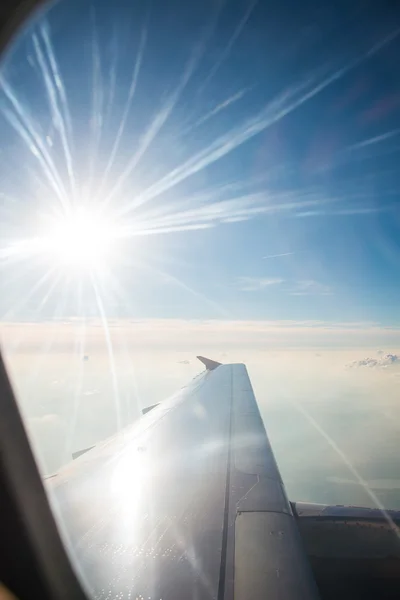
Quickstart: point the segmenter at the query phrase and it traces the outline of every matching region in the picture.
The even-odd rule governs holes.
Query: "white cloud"
[[[175,350],[191,352],[191,356],[218,348],[222,353],[233,349],[286,348],[325,348],[329,347],[350,348],[371,348],[387,347],[393,350],[400,347],[400,328],[382,326],[378,323],[368,322],[335,322],[316,320],[234,320],[222,319],[206,320],[164,319],[124,320],[115,320],[109,330],[115,353],[123,346],[127,351],[138,349],[149,351],[164,350],[169,352]],[[0,324],[0,337],[5,357],[19,353],[43,355],[43,348],[48,346],[54,354],[68,352],[71,357],[76,354],[76,341],[82,337],[82,321],[74,319],[69,322],[58,323],[52,322],[28,322]],[[90,356],[92,352],[107,353],[103,323],[98,319],[85,319],[85,327],[84,352]],[[88,389],[95,389],[96,385]]]
[[[396,354],[390,354],[390,353],[382,355],[382,351],[379,351],[380,358],[373,358],[369,357],[360,360],[356,360],[346,366],[349,368],[376,368],[385,369],[389,367],[395,366],[399,366],[400,360],[400,356]]]
[[[238,280],[238,288],[242,291],[256,291],[264,289],[271,286],[275,286],[284,283],[284,279],[274,278],[268,278],[246,277],[239,277]]]
[[[241,277],[237,279],[237,286],[240,291],[250,292],[255,291],[260,291],[270,287],[280,285],[281,286],[281,291],[290,295],[300,296],[313,295],[321,295],[326,296],[334,294],[329,286],[314,280],[299,280],[295,281],[278,278],[254,277]]]
[[[292,295],[332,295],[332,291],[330,287],[314,280],[299,280],[293,284],[293,289],[289,293]]]

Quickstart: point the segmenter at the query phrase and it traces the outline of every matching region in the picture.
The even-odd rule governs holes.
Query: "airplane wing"
[[[352,507],[335,507],[289,502],[257,405],[245,365],[239,364],[224,365],[199,357],[207,369],[174,396],[149,409],[136,423],[105,441],[74,455],[77,459],[44,481],[61,537],[79,581],[75,577],[58,538],[44,492],[16,414],[12,392],[0,368],[0,395],[2,414],[0,425],[0,485],[11,509],[3,501],[0,524],[10,542],[0,559],[0,578],[22,599],[32,597],[32,590],[40,590],[42,599],[84,598],[78,582],[84,585],[86,596],[97,599],[184,600],[255,600],[400,598],[400,512]]]
[[[203,359],[208,369],[177,394],[154,408],[126,430],[83,454],[70,465],[45,481],[73,563],[78,566],[90,595],[95,598],[129,598],[173,600],[285,599],[316,599],[318,593],[291,506],[288,500],[258,408],[246,369],[243,364],[224,365]]]

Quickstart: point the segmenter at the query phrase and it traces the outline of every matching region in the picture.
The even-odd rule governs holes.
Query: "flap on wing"
[[[298,532],[292,517],[284,513],[268,512],[251,512],[238,514],[235,525],[234,588],[234,600],[245,600],[249,598],[249,592],[251,588],[251,598],[255,600],[269,598],[284,598],[288,600],[294,600],[300,598],[304,600],[317,600],[319,596],[310,567],[303,551]]]
[[[384,510],[376,508],[340,505],[330,505],[302,502],[292,502],[292,508],[295,516],[299,518],[320,518],[342,520],[347,521],[353,519],[358,521],[363,519],[370,520],[379,520],[389,522],[400,522],[400,510],[394,510],[392,509]]]

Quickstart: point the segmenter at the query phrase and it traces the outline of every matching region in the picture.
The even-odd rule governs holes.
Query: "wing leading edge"
[[[51,501],[62,525],[65,542],[90,594],[99,599],[128,594],[138,597],[178,600],[198,599],[239,600],[246,598],[317,599],[316,588],[297,528],[257,406],[245,365],[233,364],[208,369],[179,393],[157,406],[129,428],[84,454],[47,481]]]

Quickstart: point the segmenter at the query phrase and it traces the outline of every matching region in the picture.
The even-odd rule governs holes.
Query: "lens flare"
[[[81,208],[66,215],[50,221],[46,230],[39,240],[40,251],[45,257],[58,266],[73,270],[91,270],[109,266],[117,251],[117,241],[120,236],[117,228],[105,217],[95,212]]]

